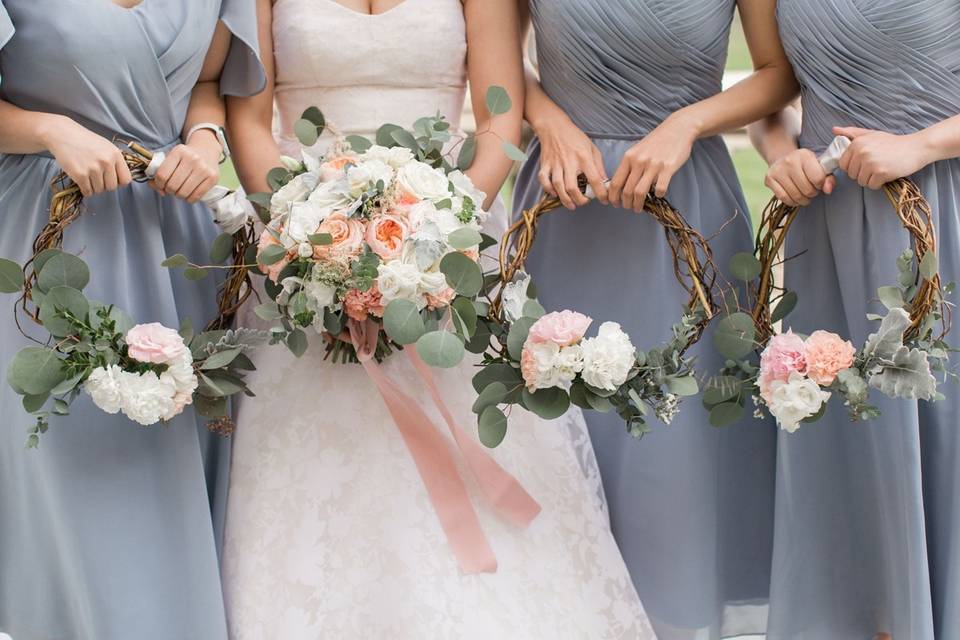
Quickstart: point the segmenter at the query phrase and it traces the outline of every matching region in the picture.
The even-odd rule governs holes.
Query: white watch
[[[215,124],[207,122],[203,122],[192,127],[183,138],[184,144],[188,143],[193,134],[200,130],[210,130],[216,135],[217,139],[220,144],[222,149],[220,163],[223,164],[230,156],[230,152],[225,133],[223,128]]]

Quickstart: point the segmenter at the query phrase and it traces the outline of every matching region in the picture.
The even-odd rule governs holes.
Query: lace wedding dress
[[[465,464],[460,469],[499,566],[497,573],[464,574],[459,567],[413,461],[381,397],[361,366],[326,363],[319,336],[313,336],[310,351],[298,360],[283,348],[265,348],[256,358],[259,369],[248,380],[258,395],[238,403],[222,573],[231,635],[235,640],[469,639],[651,639],[655,637],[610,532],[594,457],[582,418],[576,412],[561,421],[545,422],[524,411],[515,411],[504,443],[491,454],[542,506],[541,514],[524,530],[500,518],[483,498]],[[280,138],[286,154],[298,153],[291,126],[307,106],[318,106],[342,134],[372,135],[377,126],[388,121],[409,126],[416,118],[440,111],[457,128],[465,94],[465,27],[461,0],[408,0],[382,15],[362,15],[331,0],[278,0],[273,8]],[[455,369],[434,372],[444,398],[460,425],[475,435],[473,361]],[[421,404],[437,425],[444,424],[407,358],[395,355],[381,366],[388,376]],[[502,206],[494,216],[502,229],[506,221]],[[256,325],[252,312],[242,322]],[[624,446],[640,446],[624,438]]]

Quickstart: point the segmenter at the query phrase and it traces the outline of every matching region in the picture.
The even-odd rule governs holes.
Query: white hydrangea
[[[776,418],[781,428],[790,433],[796,432],[803,420],[817,414],[821,408],[831,397],[831,393],[823,390],[816,382],[794,371],[787,381],[774,381],[771,385],[769,393],[764,397],[771,414]]]
[[[585,339],[581,342],[583,357],[583,369],[582,376],[586,383],[595,388],[608,391],[615,391],[627,380],[629,373],[635,362],[635,349],[626,333],[622,331],[621,326],[614,322],[605,322],[600,326],[597,337]]]
[[[416,265],[400,260],[394,260],[379,264],[378,271],[378,283],[383,305],[385,306],[394,300],[403,299],[412,301],[422,306],[424,300],[417,294],[422,281],[422,275]]]
[[[175,412],[176,408],[175,398],[177,394],[176,383],[171,375],[166,375],[162,378],[153,372],[139,374],[124,372],[120,378],[121,391],[122,395],[121,407],[124,414],[132,420],[144,426],[156,424]]]
[[[123,370],[114,364],[107,367],[98,367],[91,372],[84,384],[84,389],[97,407],[109,414],[117,414],[121,409],[122,392],[121,379],[124,374]]]
[[[449,182],[446,174],[441,169],[435,169],[429,165],[418,161],[406,163],[397,171],[397,182],[401,189],[421,199],[437,201],[450,197]]]

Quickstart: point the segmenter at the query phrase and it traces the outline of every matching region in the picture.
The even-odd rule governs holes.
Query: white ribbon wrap
[[[844,136],[836,136],[827,149],[818,159],[821,166],[828,175],[834,173],[839,167],[840,160],[851,144],[851,140]]]
[[[214,221],[224,233],[233,234],[242,229],[248,220],[255,219],[255,211],[252,204],[247,200],[245,192],[242,188],[233,191],[222,185],[216,185],[201,198],[201,202],[211,209]],[[165,159],[165,153],[156,151],[144,172],[147,178],[153,179]]]

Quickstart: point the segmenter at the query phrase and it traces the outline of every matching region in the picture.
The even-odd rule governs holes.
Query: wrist
[[[691,111],[689,107],[687,107],[674,112],[665,119],[663,124],[669,126],[675,126],[688,135],[689,140],[691,144],[697,140],[702,136],[705,129],[705,125],[701,118]]]
[[[200,153],[202,157],[209,160],[213,164],[219,164],[223,152],[223,148],[216,134],[208,129],[202,129],[194,132],[185,144],[192,149]]]
[[[538,112],[530,114],[530,118],[529,122],[535,133],[540,137],[548,131],[564,125],[572,125],[572,122],[567,114],[562,110],[558,108],[536,110]]]
[[[908,134],[907,138],[911,143],[917,145],[919,156],[924,166],[945,159],[947,156],[932,128],[927,128],[912,134]]]
[[[56,114],[50,114],[44,113],[38,114],[35,124],[34,134],[38,142],[45,150],[50,151],[57,141],[63,138],[64,132],[69,126],[77,126],[75,122],[68,117]]]

